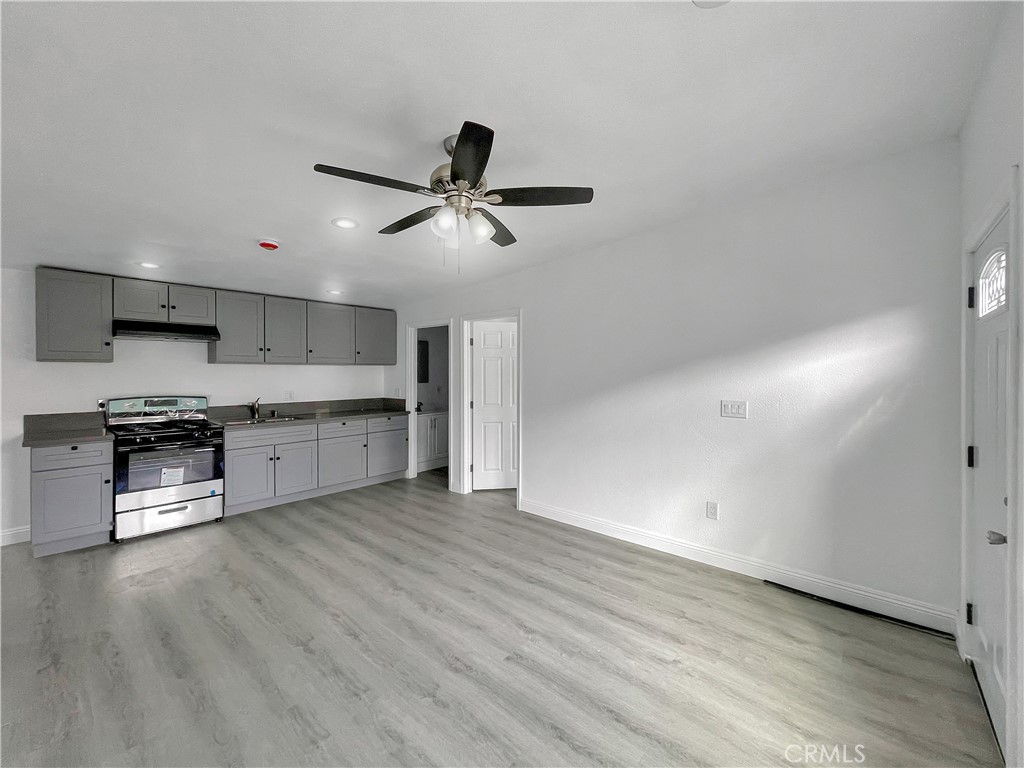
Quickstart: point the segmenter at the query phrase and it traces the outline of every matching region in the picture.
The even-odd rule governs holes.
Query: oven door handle
[[[194,452],[205,451],[212,451],[223,445],[223,441],[217,440],[212,441],[188,442],[161,444],[140,444],[120,446],[116,448],[117,452],[146,452],[177,449],[184,448],[194,448]],[[207,448],[197,446],[212,446]]]

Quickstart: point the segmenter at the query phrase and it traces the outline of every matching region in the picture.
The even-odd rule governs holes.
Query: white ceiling
[[[326,288],[344,289],[343,302],[382,304],[523,269],[672,221],[702,202],[957,134],[1002,9],[990,3],[735,3],[703,11],[688,3],[450,4],[140,3],[4,3],[2,22],[2,241],[4,266],[53,265],[331,300]],[[490,186],[579,185],[595,187],[594,204],[561,208],[492,208],[520,240],[513,247],[464,246],[458,275],[454,251],[442,267],[442,249],[425,224],[392,237],[376,230],[431,203],[427,198],[313,173],[313,163],[325,163],[425,184],[433,167],[447,160],[439,143],[468,119],[487,124],[497,133],[487,175]],[[343,232],[328,223],[336,216],[354,216],[362,226]],[[262,236],[281,240],[281,250],[270,255],[255,245]],[[159,262],[161,271],[141,269],[138,261]]]

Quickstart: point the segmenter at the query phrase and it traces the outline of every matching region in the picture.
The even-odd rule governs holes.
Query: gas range
[[[188,525],[223,518],[224,466],[223,427],[207,420],[207,397],[160,396],[108,400],[105,409],[107,428],[114,436],[115,460],[114,537],[117,541]]]
[[[184,439],[207,439],[223,435],[223,427],[202,418],[189,420],[178,420],[115,424],[108,426],[108,431],[115,435],[115,443],[151,444],[178,441]]]

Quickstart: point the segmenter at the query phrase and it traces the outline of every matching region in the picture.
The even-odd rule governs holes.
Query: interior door
[[[973,443],[975,450],[968,528],[969,581],[971,601],[974,607],[972,655],[980,684],[1000,743],[1005,745],[1007,665],[1008,563],[1006,539],[1008,516],[1008,407],[1009,379],[1008,352],[1010,319],[1007,281],[1009,217],[1005,215],[975,253],[976,306],[973,312]]]
[[[518,358],[517,347],[518,324],[514,322],[477,321],[473,323],[472,370],[473,407],[472,412],[473,456],[472,485],[474,490],[517,487],[518,476],[517,367]]]

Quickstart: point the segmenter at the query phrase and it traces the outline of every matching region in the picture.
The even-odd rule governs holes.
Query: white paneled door
[[[1010,319],[1007,278],[1009,231],[1009,216],[1004,216],[975,253],[975,306],[973,310],[973,437],[974,463],[968,524],[969,592],[973,606],[972,657],[997,736],[1005,748],[1008,615],[1008,562],[1006,538],[1008,518],[1008,432],[1009,378],[1008,351]]]
[[[472,401],[473,459],[472,490],[506,488],[516,488],[518,475],[517,368],[518,357],[517,348],[518,323],[514,322],[478,321],[473,323],[472,368]]]

